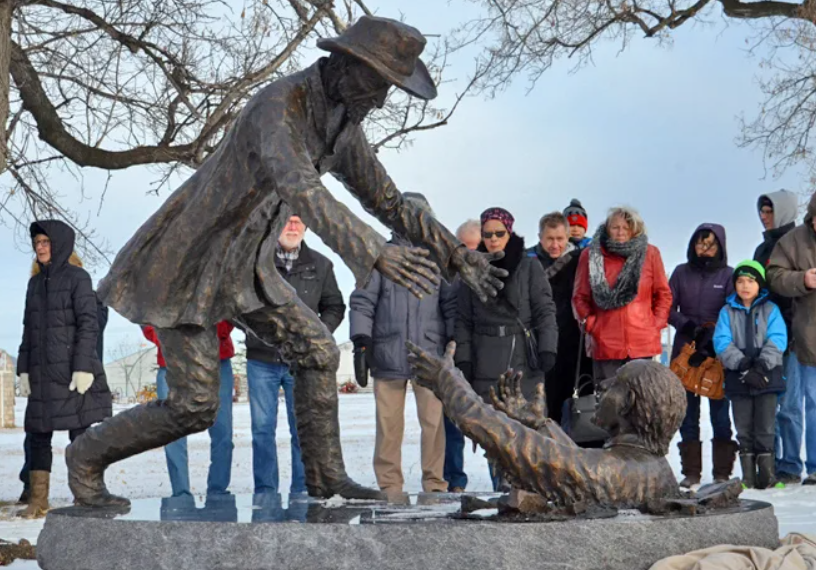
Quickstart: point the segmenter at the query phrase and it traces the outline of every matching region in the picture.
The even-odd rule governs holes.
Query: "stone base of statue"
[[[50,511],[37,544],[38,561],[43,570],[264,570],[268,569],[317,570],[395,570],[423,568],[453,570],[529,570],[535,568],[610,569],[646,569],[663,558],[723,543],[777,548],[778,526],[771,504],[742,500],[739,506],[696,516],[677,515],[658,517],[623,511],[612,517],[545,522],[500,522],[492,509],[477,510],[463,518],[460,512],[461,496],[444,494],[410,496],[406,504],[333,502],[268,494],[251,496],[211,496],[202,502],[191,497],[134,501],[128,512],[72,507]]]

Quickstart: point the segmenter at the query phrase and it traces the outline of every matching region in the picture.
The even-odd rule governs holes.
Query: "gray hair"
[[[630,227],[632,238],[647,234],[647,230],[644,222],[638,211],[633,208],[625,206],[620,206],[618,207],[614,207],[609,210],[606,220],[606,227],[610,224],[613,218],[620,217],[624,219]]]
[[[481,233],[481,223],[477,220],[473,219],[469,219],[463,223],[457,228],[456,232],[456,236],[461,242],[463,236],[471,232]]]
[[[546,228],[556,228],[563,225],[568,231],[570,225],[566,216],[560,212],[555,211],[544,215],[539,222],[539,234],[543,233]]]

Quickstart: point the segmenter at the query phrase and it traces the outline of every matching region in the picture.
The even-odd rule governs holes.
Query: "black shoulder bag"
[[[593,423],[598,400],[595,391],[593,376],[587,374],[581,375],[581,361],[584,348],[584,334],[583,327],[581,327],[578,356],[575,376],[574,391],[569,402],[569,412],[562,423],[566,424],[564,429],[577,444],[600,441],[605,441],[609,436],[607,432]],[[588,385],[593,387],[593,393],[581,397],[581,391]]]

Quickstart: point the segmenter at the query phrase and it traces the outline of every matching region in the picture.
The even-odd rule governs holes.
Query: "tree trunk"
[[[8,158],[7,137],[6,131],[9,109],[9,97],[10,75],[9,66],[10,62],[11,42],[12,7],[13,0],[0,0],[0,175],[5,171]]]

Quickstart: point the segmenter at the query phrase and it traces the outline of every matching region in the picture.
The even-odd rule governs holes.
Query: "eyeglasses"
[[[760,209],[760,214],[767,215],[771,215],[775,212],[774,211],[772,208],[765,207]]]
[[[502,231],[488,232],[487,231],[483,232],[482,233],[482,237],[485,239],[491,239],[494,235],[498,238],[504,238],[507,233],[507,231],[503,230]]]
[[[47,246],[51,243],[50,239],[40,239],[34,241],[34,247],[36,248],[40,246]]]

